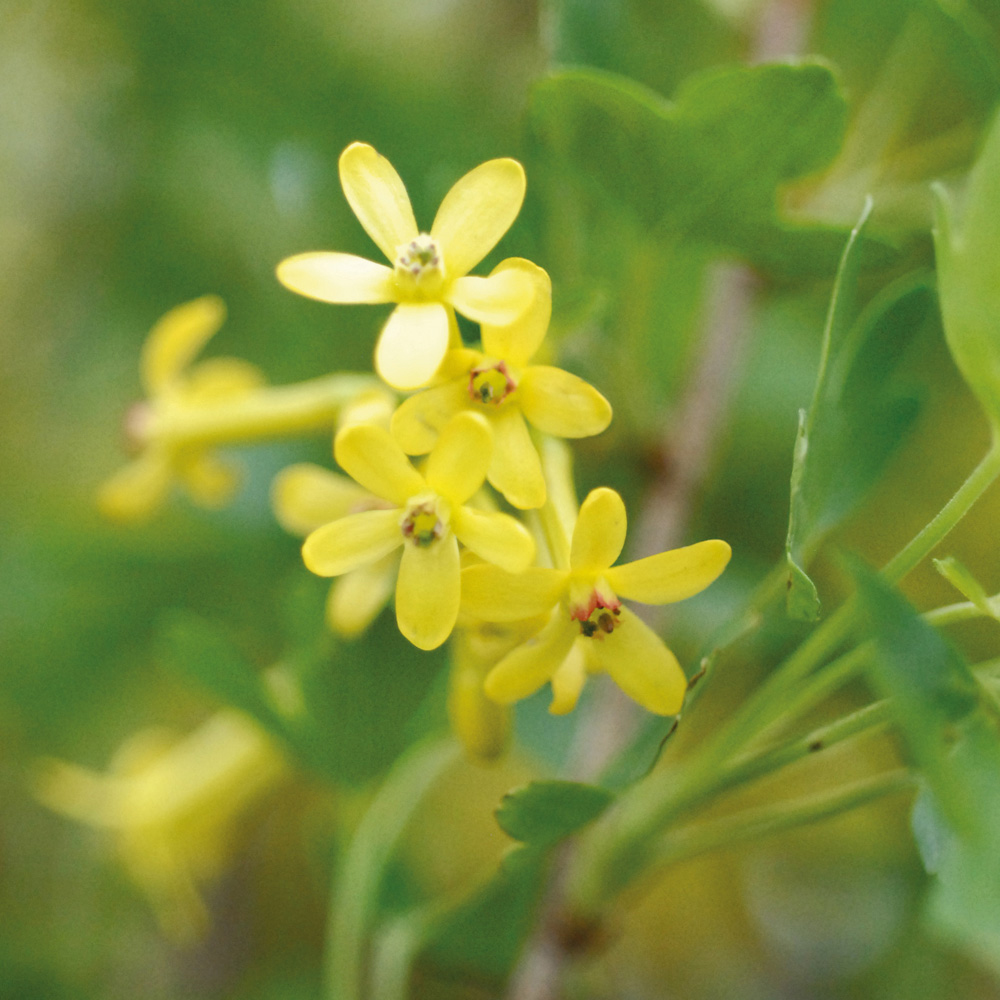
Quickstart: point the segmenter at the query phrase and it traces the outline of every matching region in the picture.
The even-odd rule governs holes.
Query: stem
[[[666,834],[655,846],[651,866],[666,866],[721,848],[747,842],[826,819],[883,797],[912,789],[916,780],[908,769],[900,768],[835,790],[781,804],[746,810],[718,820],[705,822]]]
[[[416,745],[399,758],[379,789],[358,826],[334,877],[327,928],[325,983],[325,996],[330,1000],[361,1000],[365,995],[366,942],[376,910],[377,896],[383,873],[405,829],[425,794],[441,774],[458,756],[457,744],[448,740],[428,742]]]
[[[264,387],[244,396],[210,405],[177,407],[158,411],[152,408],[148,429],[144,430],[143,437],[177,446],[223,444],[276,438],[308,431],[332,429],[342,408],[364,391],[378,388],[380,383],[368,375],[337,374],[286,386]]]

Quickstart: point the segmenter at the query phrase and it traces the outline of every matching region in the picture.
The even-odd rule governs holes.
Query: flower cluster
[[[606,487],[593,490],[578,509],[564,439],[590,437],[607,429],[613,413],[603,394],[577,376],[542,362],[552,309],[552,283],[542,267],[519,257],[504,259],[486,276],[471,273],[502,238],[520,210],[525,191],[524,170],[514,159],[492,159],[463,176],[447,193],[428,231],[420,230],[403,183],[391,165],[367,144],[353,143],[340,156],[340,180],[349,205],[389,265],[330,250],[298,254],[278,264],[277,278],[295,293],[332,303],[393,304],[375,344],[374,366],[382,385],[370,376],[340,374],[296,386],[268,387],[252,368],[224,358],[188,365],[222,321],[222,305],[214,298],[199,299],[168,314],[152,332],[142,369],[150,401],[140,406],[142,456],[105,486],[102,505],[111,513],[127,517],[153,508],[171,478],[180,478],[196,501],[218,504],[233,486],[209,447],[312,429],[335,429],[334,457],[346,476],[314,465],[284,469],[274,484],[273,503],[280,524],[304,538],[302,557],[313,574],[337,578],[326,609],[329,626],[349,638],[362,633],[393,594],[398,628],[413,645],[428,651],[451,641],[453,670],[449,702],[454,727],[471,753],[484,758],[500,752],[506,730],[506,706],[551,683],[553,713],[574,708],[589,673],[607,673],[633,699],[655,714],[679,713],[687,686],[684,672],[661,638],[620,600],[659,604],[682,600],[708,587],[728,564],[729,546],[718,539],[615,566],[625,542],[626,513],[620,496]],[[479,343],[464,344],[455,313],[479,325]]]

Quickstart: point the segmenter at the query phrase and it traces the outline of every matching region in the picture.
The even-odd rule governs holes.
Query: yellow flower
[[[578,377],[555,367],[528,364],[545,338],[551,314],[551,282],[546,272],[528,261],[514,258],[499,264],[493,275],[521,271],[537,288],[531,306],[522,318],[505,326],[482,323],[482,351],[458,350],[449,352],[439,374],[438,384],[405,400],[393,416],[392,432],[406,452],[422,455],[431,449],[442,427],[456,413],[469,408],[488,416],[494,431],[495,446],[488,473],[489,482],[514,506],[523,509],[539,508],[545,501],[546,489],[540,459],[525,421],[543,433],[562,438],[581,438],[598,434],[609,426],[612,414],[611,405],[597,390]]]
[[[461,413],[446,427],[428,459],[426,477],[418,473],[390,434],[379,426],[361,424],[343,429],[335,440],[335,457],[343,469],[369,492],[389,502],[391,509],[363,511],[334,521],[309,534],[302,549],[306,567],[320,576],[337,576],[381,559],[402,545],[403,549],[395,591],[397,622],[404,636],[421,649],[434,649],[446,640],[454,627],[460,604],[460,573],[458,540],[479,557],[517,573],[529,565],[534,554],[534,542],[527,530],[510,515],[478,510],[467,503],[483,485],[492,449],[492,433],[486,420],[475,413]]]
[[[102,512],[123,521],[146,517],[163,502],[174,479],[179,480],[196,503],[211,508],[223,506],[237,485],[237,473],[203,444],[187,444],[159,433],[179,415],[212,408],[248,396],[265,382],[257,368],[237,358],[213,358],[191,367],[191,363],[222,324],[226,315],[223,302],[215,296],[206,296],[172,309],[154,326],[143,348],[140,372],[148,400],[133,407],[127,421],[127,433],[142,449],[141,454],[102,485],[97,499]]]
[[[218,875],[231,852],[241,816],[279,782],[286,770],[285,760],[269,736],[247,717],[232,710],[222,710],[181,740],[161,730],[141,730],[118,750],[107,775],[58,760],[41,761],[35,781],[35,793],[41,802],[55,811],[92,826],[115,832],[120,857],[135,882],[147,893],[166,932],[183,940],[204,931],[208,917],[198,887]]]
[[[534,568],[516,576],[492,566],[476,565],[463,570],[462,610],[487,621],[514,621],[549,612],[548,623],[532,638],[504,657],[485,679],[486,694],[505,705],[530,695],[548,681],[552,684],[554,698],[550,711],[560,714],[573,710],[589,672],[607,672],[624,692],[651,712],[667,715],[679,712],[686,692],[686,678],[674,655],[644,622],[621,604],[619,596],[645,603],[660,604],[680,601],[701,592],[721,574],[732,553],[727,542],[710,540],[617,566],[613,565],[624,545],[627,515],[620,496],[609,488],[594,489],[582,504],[572,537],[568,569]]]
[[[275,479],[272,489],[273,508],[280,524],[290,533],[303,536],[332,521],[364,511],[386,509],[389,505],[348,478],[316,465],[302,463],[285,468]],[[400,553],[396,551],[343,574],[331,587],[326,605],[326,621],[332,631],[352,639],[365,630],[389,600],[398,571]]]
[[[399,389],[413,389],[429,383],[457,332],[450,315],[452,308],[476,322],[510,323],[529,307],[533,287],[518,270],[506,270],[486,278],[467,275],[503,236],[519,212],[525,190],[524,170],[517,161],[506,158],[490,160],[463,176],[445,196],[428,234],[419,230],[403,183],[389,162],[367,144],[353,143],[341,155],[339,167],[343,191],[360,223],[392,264],[391,268],[353,255],[333,252],[311,252],[290,257],[278,264],[277,278],[292,291],[331,303],[397,303],[376,345],[375,366],[384,381]]]

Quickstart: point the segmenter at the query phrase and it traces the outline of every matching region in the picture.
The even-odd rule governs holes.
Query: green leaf
[[[870,200],[845,247],[834,288],[823,338],[818,376],[809,411],[801,412],[793,457],[786,555],[788,570],[787,612],[796,620],[816,620],[820,612],[820,598],[806,571],[807,564],[827,534],[850,513],[880,477],[917,415],[920,401],[910,392],[900,389],[893,377],[908,347],[930,315],[935,301],[926,275],[909,276],[890,285],[858,315],[856,304],[857,281],[861,265],[860,239],[871,210]]]
[[[554,780],[533,782],[504,796],[496,814],[499,825],[513,838],[538,847],[549,846],[574,833],[598,817],[613,801],[615,795],[607,789],[582,783]]]
[[[938,274],[938,285],[946,340],[954,362],[981,405],[996,434],[1000,427],[1000,251],[1000,120],[998,116],[991,127],[982,151],[970,175],[967,188],[961,206],[941,185],[935,185],[935,245]]]
[[[530,127],[544,149],[632,214],[648,235],[738,253],[761,267],[788,274],[833,272],[845,233],[839,228],[786,221],[777,215],[776,194],[779,185],[827,166],[841,145],[847,113],[846,102],[829,67],[806,60],[799,64],[776,64],[715,70],[689,78],[672,103],[629,79],[591,70],[564,71],[552,75],[535,85],[529,109]]]
[[[927,913],[939,932],[1000,973],[1000,853],[996,849],[996,831],[1000,826],[1000,728],[996,706],[959,655],[932,629],[900,595],[871,572],[857,570],[860,595],[874,633],[876,652],[872,680],[890,697],[900,733],[928,786],[915,806],[914,831],[929,869],[938,872]]]
[[[504,980],[510,972],[533,925],[535,912],[544,886],[549,852],[534,847],[518,846],[505,856],[495,876],[470,897],[441,917],[428,936],[422,958],[437,968],[459,975],[496,982]]]
[[[189,678],[226,704],[245,712],[271,732],[287,740],[289,732],[260,676],[221,628],[191,612],[177,610],[165,614],[158,639],[159,659],[178,673]]]

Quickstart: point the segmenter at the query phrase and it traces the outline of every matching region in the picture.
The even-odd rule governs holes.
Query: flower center
[[[601,640],[621,625],[621,602],[614,598],[602,595],[595,589],[591,594],[588,605],[573,607],[570,618],[579,621],[581,634],[586,637]]]
[[[444,535],[450,520],[447,505],[434,495],[424,495],[413,499],[408,503],[400,522],[401,530],[404,537],[417,547],[428,547]]]
[[[428,234],[422,233],[408,243],[398,247],[395,267],[396,277],[415,292],[435,294],[440,290],[444,277],[444,268],[442,255],[438,243]]]
[[[517,389],[517,385],[506,366],[505,362],[501,361],[495,365],[478,367],[470,370],[468,391],[471,398],[484,405],[498,406]]]

